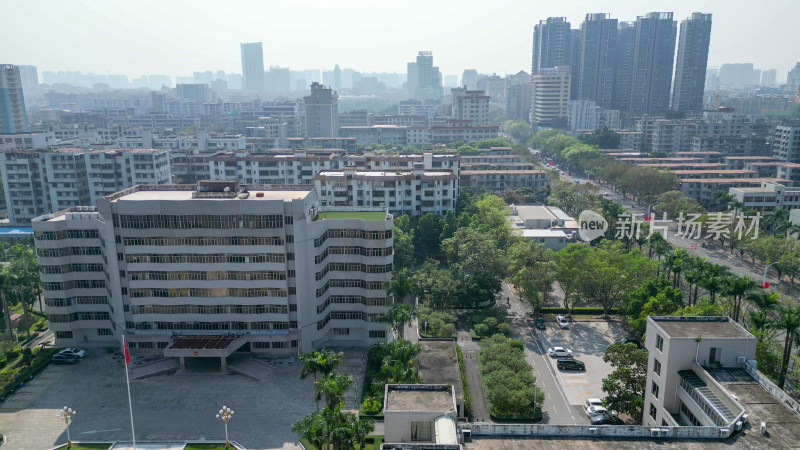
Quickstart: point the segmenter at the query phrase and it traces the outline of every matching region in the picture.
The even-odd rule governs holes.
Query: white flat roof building
[[[115,345],[125,333],[132,348],[174,356],[225,356],[248,343],[253,353],[291,354],[328,345],[368,346],[390,339],[387,325],[377,321],[391,299],[385,288],[392,272],[392,216],[381,210],[366,208],[347,208],[336,211],[323,211],[313,186],[241,186],[235,181],[205,181],[196,185],[137,186],[100,199],[97,208],[79,207],[35,218],[33,225],[48,320],[58,345]],[[234,336],[205,354],[199,339],[216,339],[222,336]]]
[[[664,317],[648,317],[647,324],[645,346],[649,353],[643,420],[644,426],[715,426],[732,430],[745,412],[744,408],[707,372],[705,368],[743,368],[745,363],[755,359],[756,338],[741,326],[727,317],[689,317],[668,316]]]

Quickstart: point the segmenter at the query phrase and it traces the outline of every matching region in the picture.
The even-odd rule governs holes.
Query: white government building
[[[393,217],[382,208],[322,208],[313,185],[240,187],[237,181],[202,181],[195,185],[140,185],[99,199],[96,207],[76,207],[34,218],[33,226],[48,320],[58,346],[117,346],[124,332],[131,348],[172,356],[212,356],[224,359],[236,350],[287,355],[324,346],[369,346],[392,338],[387,324],[376,321],[391,300],[385,288],[393,269]]]

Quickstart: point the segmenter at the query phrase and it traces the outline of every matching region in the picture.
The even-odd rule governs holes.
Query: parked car
[[[571,359],[561,359],[557,361],[557,368],[561,370],[572,370],[585,371],[585,365],[582,361],[575,359]]]
[[[55,364],[75,364],[79,361],[79,357],[75,355],[57,353],[59,354],[52,355],[51,362]]]
[[[567,329],[569,328],[569,324],[567,320],[564,316],[557,316],[556,320],[558,324],[561,329]]]
[[[585,401],[584,405],[584,409],[588,408],[592,406],[603,406],[603,403],[601,399],[597,398],[589,398]]]
[[[591,417],[595,415],[608,413],[607,409],[603,406],[591,406],[587,408],[586,409],[587,414],[590,418]]]
[[[614,342],[617,343],[631,343],[635,344],[638,348],[642,348],[641,341],[637,339],[633,338],[622,338],[624,339],[619,339]]]
[[[65,348],[60,351],[59,350],[59,354],[69,355],[73,355],[79,358],[82,358],[86,356],[86,354],[85,350],[83,350],[75,348]]]
[[[536,320],[536,328],[540,330],[545,330],[546,328],[545,322],[543,318],[542,319],[541,317]]]
[[[573,354],[572,350],[563,348],[564,347],[553,347],[548,349],[548,355],[552,357],[561,358],[572,358],[572,354]]]
[[[615,414],[607,413],[602,413],[590,417],[590,421],[592,425],[623,425],[624,421]]]

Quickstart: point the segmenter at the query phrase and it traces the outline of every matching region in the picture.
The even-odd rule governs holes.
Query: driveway
[[[602,398],[606,395],[602,392],[602,379],[608,376],[614,369],[602,359],[606,348],[617,339],[625,337],[626,333],[618,323],[612,322],[600,321],[596,322],[573,322],[567,330],[560,329],[555,322],[547,322],[546,330],[540,331],[538,337],[545,350],[550,347],[561,346],[572,349],[574,358],[584,362],[586,366],[586,371],[561,371],[556,368],[556,358],[548,358],[548,364],[555,370],[556,378],[570,405],[583,405],[586,398]]]

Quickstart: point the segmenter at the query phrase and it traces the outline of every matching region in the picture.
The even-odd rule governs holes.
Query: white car
[[[70,355],[76,356],[80,358],[85,358],[86,354],[85,350],[81,350],[76,348],[65,348],[58,352],[59,354]]]
[[[567,329],[569,328],[569,324],[567,320],[564,316],[557,316],[556,320],[558,324],[561,329]]]
[[[585,401],[584,408],[588,408],[594,406],[603,406],[603,403],[601,399],[597,398],[590,398]]]
[[[548,349],[548,355],[552,357],[557,357],[572,358],[572,350],[561,347],[553,347]]]
[[[587,415],[590,417],[599,414],[607,413],[608,412],[606,408],[602,406],[591,406],[587,408],[586,409]]]

